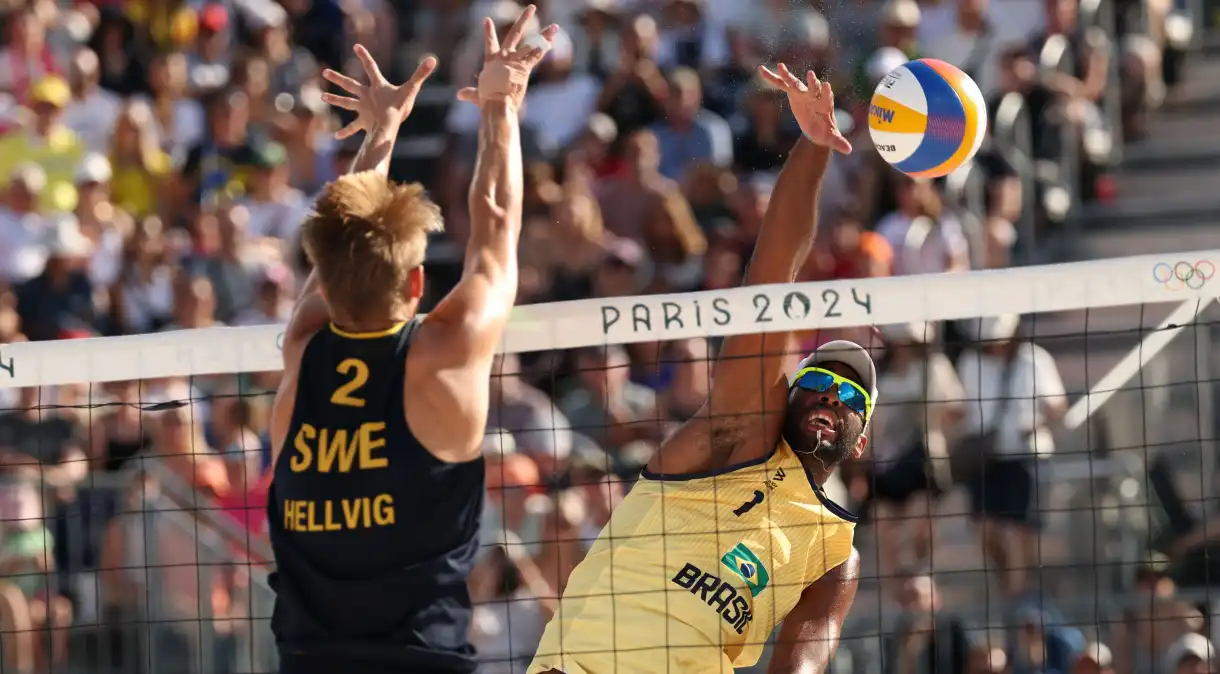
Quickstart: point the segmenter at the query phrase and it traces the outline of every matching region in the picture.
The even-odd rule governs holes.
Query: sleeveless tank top
[[[770,456],[713,473],[672,476],[653,475],[647,470],[615,511],[585,559],[573,571],[554,619],[546,629],[529,672],[535,674],[552,668],[572,674],[620,671],[660,671],[691,674],[724,671],[756,664],[772,631],[795,606],[805,588],[850,557],[853,543],[855,516],[831,501],[807,474],[797,455],[782,441]]]
[[[478,534],[484,494],[484,461],[445,463],[430,454],[408,428],[404,414],[405,363],[418,318],[381,333],[348,333],[332,325],[312,337],[303,354],[289,434],[275,465],[268,501],[268,527],[277,567],[270,582],[277,595],[272,620],[283,672],[473,672],[473,650],[468,641],[471,607],[466,581],[478,549]]]

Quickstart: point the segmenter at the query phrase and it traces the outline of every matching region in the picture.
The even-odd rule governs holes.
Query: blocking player
[[[323,188],[301,237],[314,268],[294,309],[283,343],[284,376],[273,407],[274,476],[268,504],[270,535],[278,569],[271,581],[277,596],[272,622],[284,674],[472,672],[475,668],[468,637],[471,609],[466,581],[476,553],[484,487],[484,468],[479,453],[488,411],[488,384],[494,351],[515,300],[522,189],[518,115],[530,73],[546,49],[518,47],[534,9],[527,8],[499,45],[489,20],[486,26],[486,59],[477,87],[462,94],[481,108],[478,167],[470,192],[471,232],[463,277],[451,293],[423,321],[415,315],[424,285],[423,261],[427,234],[442,229],[441,212],[418,184],[394,185],[386,177],[394,141],[436,59],[428,58],[402,86],[388,83],[366,50],[355,47],[368,77],[367,85],[329,70],[324,76],[351,96],[326,95],[327,102],[358,113],[355,121],[338,134],[343,138],[362,130],[367,134],[351,172]],[[548,44],[555,30],[543,31]]]
[[[716,362],[713,387],[703,408],[663,444],[625,500],[621,502],[585,559],[573,571],[556,615],[547,627],[529,673],[608,674],[615,672],[725,673],[756,663],[775,625],[784,622],[770,664],[770,672],[822,672],[837,648],[839,632],[857,590],[859,558],[853,547],[854,516],[830,500],[820,487],[840,460],[860,455],[866,445],[865,430],[876,398],[874,365],[866,350],[851,342],[829,342],[804,359],[789,379],[783,363],[794,341],[790,332],[729,336]],[[747,285],[791,283],[806,259],[814,237],[818,192],[832,151],[852,151],[834,123],[832,90],[810,71],[804,84],[781,63],[778,74],[762,67],[762,76],[785,92],[805,137],[797,142],[780,174],[744,281]]]

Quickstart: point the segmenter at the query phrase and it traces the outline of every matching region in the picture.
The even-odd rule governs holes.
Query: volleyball
[[[978,150],[986,131],[987,117],[985,101],[976,83],[965,73],[951,64],[935,59],[918,59],[894,68],[879,83],[871,100],[868,118],[870,134],[877,150],[886,161],[900,171],[915,178],[935,178],[949,174],[971,159]]]

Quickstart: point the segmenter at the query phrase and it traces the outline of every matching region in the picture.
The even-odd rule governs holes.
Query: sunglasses
[[[871,414],[872,404],[871,396],[859,384],[827,370],[815,367],[811,367],[800,370],[796,373],[792,387],[796,387],[816,393],[825,393],[835,387],[838,399],[850,409],[861,415],[862,419],[867,420]]]

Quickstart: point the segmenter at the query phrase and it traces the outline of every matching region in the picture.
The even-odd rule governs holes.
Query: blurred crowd
[[[1062,194],[1079,201],[1107,198],[1105,143],[1141,137],[1144,116],[1165,95],[1168,5],[1162,0],[1121,0],[1115,29],[1103,30],[1076,0],[542,0],[540,19],[563,27],[529,91],[523,118],[527,188],[519,303],[728,288],[739,284],[780,166],[799,134],[782,97],[755,76],[757,64],[781,62],[818,72],[834,84],[840,126],[858,150],[832,162],[822,188],[820,230],[800,280],[830,280],[1001,267],[1012,264],[1020,237],[1040,237],[1064,217]],[[402,80],[424,54],[438,54],[441,65],[405,126],[391,171],[395,178],[423,181],[445,210],[447,230],[432,241],[427,262],[429,301],[442,297],[460,273],[468,188],[477,146],[477,109],[452,101],[479,69],[478,20],[489,15],[503,28],[521,9],[510,0],[0,0],[0,344],[284,322],[308,266],[296,237],[315,192],[349,166],[357,145],[332,140],[343,119],[321,102],[323,66],[359,75],[349,47],[364,43],[392,80]],[[122,570],[133,565],[131,470],[155,458],[165,470],[155,488],[225,517],[257,539],[270,453],[265,427],[275,373],[0,391],[0,529],[0,671],[23,672],[73,659],[69,627],[102,623],[111,609],[135,606],[148,591]],[[844,336],[878,348],[883,396],[868,462],[846,467],[829,488],[839,501],[866,510],[889,544],[886,599],[919,619],[900,624],[883,671],[1210,673],[1210,647],[1194,615],[1129,662],[1100,644],[1074,644],[1054,663],[1025,639],[982,652],[955,617],[939,618],[936,585],[927,574],[927,516],[949,484],[935,467],[954,438],[995,424],[1005,468],[968,485],[975,514],[997,524],[979,530],[1000,590],[1015,602],[1028,595],[1039,508],[1030,486],[1039,460],[1054,451],[1046,434],[1065,411],[1063,385],[1048,353],[1022,339],[1016,319],[805,334],[806,346]],[[478,610],[474,637],[491,673],[523,671],[567,577],[659,441],[703,404],[716,342],[692,340],[506,357],[497,362],[487,442],[486,551],[470,583]],[[867,140],[867,101],[883,74],[913,57],[943,58],[975,77],[989,104],[992,131],[962,184],[910,180],[883,164]],[[235,595],[251,580],[238,563],[185,594],[171,587],[171,603],[207,602],[213,620],[242,617]],[[1006,393],[1020,404],[984,409],[960,403]],[[159,560],[176,559],[184,545],[161,541]],[[1016,102],[1024,116],[996,115]],[[155,486],[141,476],[141,499]]]

